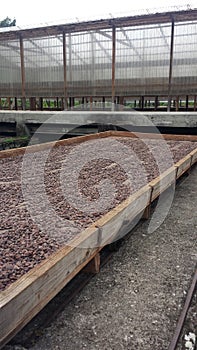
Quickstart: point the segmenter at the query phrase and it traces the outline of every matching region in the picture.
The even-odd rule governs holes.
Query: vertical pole
[[[94,35],[91,31],[90,35],[91,39],[91,85],[92,95],[96,95],[95,92],[95,44]]]
[[[112,110],[113,112],[115,108],[114,104],[115,96],[115,66],[116,50],[116,29],[114,25],[112,28]]]
[[[105,108],[105,97],[103,95],[102,100],[102,107],[104,111]]]
[[[186,111],[188,111],[189,105],[189,97],[190,96],[186,95]]]
[[[70,85],[72,82],[72,40],[71,33],[69,33],[69,75]]]
[[[39,108],[42,112],[43,108],[43,99],[41,96],[39,99]]]
[[[17,97],[14,98],[15,102],[15,110],[19,110],[18,109]]]
[[[11,98],[9,96],[7,99],[8,105],[8,109],[11,110]]]
[[[158,108],[159,101],[158,96],[155,96],[155,101],[154,110],[156,111]]]
[[[25,72],[24,55],[24,50],[23,39],[21,35],[20,38],[20,53],[21,69],[21,74],[22,90],[22,109],[25,110],[25,101],[26,97],[25,88]]]
[[[176,111],[180,110],[179,109],[179,96],[176,96]]]
[[[197,96],[195,94],[194,96],[194,111],[196,111],[197,107]]]
[[[67,79],[66,62],[66,35],[64,31],[63,32],[63,63],[64,79],[64,102],[63,106],[62,106],[64,110],[67,110],[68,109],[67,96]]]
[[[30,110],[36,110],[36,98],[34,97],[30,97],[29,101],[30,99]]]
[[[139,101],[139,105],[140,109],[144,110],[144,105],[145,99],[144,101],[144,96],[141,96]]]
[[[93,105],[93,96],[90,96],[90,111],[92,111],[93,107],[92,109]]]
[[[174,45],[174,20],[172,17],[171,30],[171,37],[170,54],[170,60],[169,73],[168,90],[168,102],[167,111],[170,111],[171,103],[171,95],[172,79],[173,62]]]

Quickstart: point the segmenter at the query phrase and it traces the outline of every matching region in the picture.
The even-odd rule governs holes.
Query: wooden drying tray
[[[3,291],[0,295],[0,349],[39,312],[83,267],[93,260],[98,261],[97,257],[100,251],[105,245],[113,241],[114,238],[118,236],[121,231],[127,230],[135,218],[141,213],[146,213],[151,203],[164,191],[173,184],[175,184],[177,179],[184,173],[189,170],[192,165],[197,162],[197,147],[196,149],[148,184],[137,191],[112,210],[106,214],[68,243],[68,245],[60,249],[20,278]],[[10,150],[0,152],[0,158],[14,157],[25,153],[25,151],[32,152],[40,151],[52,146],[64,145],[80,143],[89,140],[114,136],[126,137],[155,138],[161,138],[161,135],[110,131],[101,133],[78,137],[59,141],[52,143],[48,143]],[[197,141],[197,136],[162,135],[162,138],[169,140],[180,140]]]

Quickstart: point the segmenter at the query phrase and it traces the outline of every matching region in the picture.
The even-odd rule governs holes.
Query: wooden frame
[[[62,248],[20,278],[1,293],[0,298],[1,325],[0,328],[0,348],[4,345],[21,329],[86,265],[95,258],[97,263],[94,265],[98,267],[98,254],[103,247],[129,230],[130,225],[136,217],[144,212],[157,197],[169,187],[185,172],[197,161],[197,148],[192,152],[147,185],[141,188],[112,210],[106,214],[68,243],[68,245]],[[0,152],[0,158],[2,158],[24,154],[26,150],[29,152],[34,152],[45,149],[52,145],[80,143],[89,140],[113,136],[130,137],[134,137],[159,138],[159,135],[110,131],[107,132],[63,140],[57,142],[38,145],[17,149]],[[193,136],[160,135],[160,138],[168,139],[197,141],[197,137]]]

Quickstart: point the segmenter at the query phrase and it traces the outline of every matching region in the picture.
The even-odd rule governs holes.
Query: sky
[[[35,26],[39,24],[51,23],[56,22],[60,23],[78,21],[104,18],[110,16],[114,17],[128,15],[137,14],[137,11],[146,9],[151,12],[151,9],[167,9],[174,6],[187,6],[187,4],[193,7],[197,8],[197,0],[190,1],[184,0],[138,0],[134,1],[128,0],[80,0],[56,0],[52,1],[34,0],[33,1],[29,0],[11,0],[7,1],[4,1],[0,11],[0,20],[3,20],[7,16],[12,19],[16,19],[17,26]]]

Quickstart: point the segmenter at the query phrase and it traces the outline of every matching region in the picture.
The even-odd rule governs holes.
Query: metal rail
[[[180,337],[183,326],[189,309],[197,284],[197,268],[196,270],[193,279],[186,298],[185,303],[179,318],[174,334],[170,344],[168,350],[175,350],[177,346],[178,341]]]

